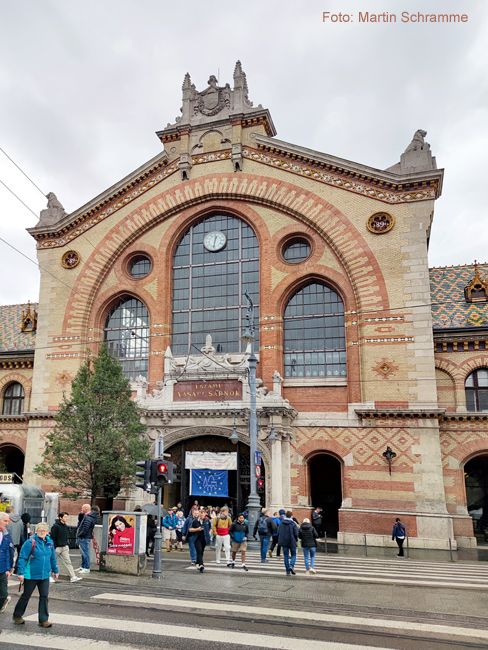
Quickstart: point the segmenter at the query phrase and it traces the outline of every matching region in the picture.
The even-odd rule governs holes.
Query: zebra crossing
[[[309,580],[334,580],[354,582],[403,585],[408,586],[422,586],[469,589],[488,591],[488,565],[460,563],[438,563],[395,558],[390,559],[358,558],[333,555],[317,554],[315,561],[315,575],[306,574],[303,556],[298,549],[295,569],[297,577],[301,576]],[[252,550],[246,553],[246,565],[251,573],[272,576],[285,575],[284,562],[282,557],[267,558],[270,561],[262,564],[259,551]],[[234,569],[227,568],[224,555],[220,564],[216,564],[211,549],[205,551],[205,572],[241,572],[241,564],[239,554],[236,560]],[[196,570],[191,565],[187,570]]]

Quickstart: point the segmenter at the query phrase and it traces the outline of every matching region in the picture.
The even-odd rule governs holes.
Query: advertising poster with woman
[[[132,515],[120,515],[114,514],[109,517],[108,545],[107,554],[130,555],[134,555],[135,517]]]

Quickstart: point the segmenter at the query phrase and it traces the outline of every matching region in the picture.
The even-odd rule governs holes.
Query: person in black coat
[[[395,523],[392,534],[392,540],[396,540],[399,550],[397,557],[404,558],[403,545],[405,539],[406,533],[405,526],[401,522],[400,518],[396,518]]]
[[[293,514],[292,511],[287,511],[279,527],[278,543],[283,549],[284,560],[286,572],[287,575],[296,575],[294,569],[296,558],[298,535],[298,527],[292,518]]]
[[[299,538],[302,542],[302,548],[304,556],[304,560],[307,574],[316,574],[314,566],[318,534],[315,528],[310,523],[310,519],[305,518],[298,532]]]
[[[318,538],[322,536],[322,528],[323,522],[322,507],[316,507],[312,513],[312,524],[318,534]]]
[[[146,556],[151,557],[154,553],[154,549],[155,537],[157,530],[157,526],[153,515],[149,514],[147,517],[146,547]]]

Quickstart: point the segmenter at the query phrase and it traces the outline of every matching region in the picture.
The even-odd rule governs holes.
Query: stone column
[[[287,508],[291,508],[291,470],[290,466],[291,462],[290,453],[290,443],[288,439],[284,437],[281,444],[282,477],[282,501],[281,507]]]
[[[277,440],[271,443],[271,500],[270,507],[273,513],[283,507],[283,488],[282,465],[282,444],[281,440]]]

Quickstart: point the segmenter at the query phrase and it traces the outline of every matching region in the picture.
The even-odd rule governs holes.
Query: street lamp
[[[250,443],[250,465],[251,469],[250,476],[250,492],[247,506],[250,529],[252,531],[261,511],[260,499],[257,492],[257,478],[254,470],[257,447],[257,438],[258,434],[257,427],[256,386],[256,377],[257,359],[254,352],[255,333],[253,316],[254,307],[251,299],[246,289],[244,294],[249,304],[246,315],[247,321],[247,326],[240,340],[250,346],[250,355],[248,359],[249,375],[250,403],[249,431]]]

